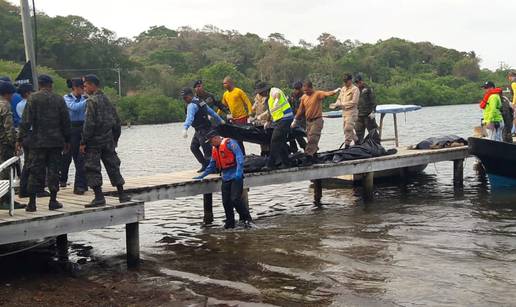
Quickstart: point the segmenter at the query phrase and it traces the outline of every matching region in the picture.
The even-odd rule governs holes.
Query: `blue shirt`
[[[17,104],[15,112],[17,113],[17,115],[20,119],[21,121],[23,114],[27,101],[26,99],[23,99]]]
[[[85,120],[86,105],[87,97],[86,97],[82,95],[79,97],[74,96],[71,92],[68,94],[64,95],[64,99],[69,111],[70,121],[73,122],[80,122]]]
[[[222,171],[222,180],[227,181],[243,179],[244,163],[245,159],[240,147],[238,143],[234,139],[229,139],[228,148],[232,151],[235,156],[236,166]],[[206,169],[199,177],[203,178],[210,174],[217,172],[216,163],[212,157]]]
[[[198,111],[199,110],[199,106],[195,103],[192,102],[188,104],[187,108],[187,112],[186,119],[183,126],[186,131],[192,124],[194,120],[195,115]],[[207,111],[209,115],[213,118],[217,120],[218,123],[221,123],[223,121],[221,117],[214,111],[208,106],[207,107]],[[193,100],[198,100],[198,98],[194,96]]]
[[[13,115],[13,121],[14,127],[18,127],[21,121],[21,117],[19,115],[18,117],[17,111],[16,113],[18,103],[23,100],[23,99],[20,94],[16,93],[14,93],[11,100],[11,111]]]

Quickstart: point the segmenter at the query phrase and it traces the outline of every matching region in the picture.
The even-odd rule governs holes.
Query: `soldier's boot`
[[[57,200],[57,191],[54,191],[50,193],[49,208],[49,210],[55,210],[63,208],[63,205],[58,201]]]
[[[101,187],[94,187],[93,190],[95,194],[95,198],[88,204],[84,206],[87,208],[99,207],[107,205],[106,204],[106,201],[104,195],[103,195]]]
[[[120,203],[123,203],[131,201],[131,197],[124,192],[124,190],[123,185],[118,185],[117,188],[119,200]]]
[[[26,208],[24,209],[28,212],[35,212],[37,211],[36,202],[36,195],[34,194],[32,194],[28,197],[30,197],[29,202]]]

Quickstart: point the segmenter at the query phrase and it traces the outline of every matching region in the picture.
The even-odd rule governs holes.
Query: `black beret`
[[[43,84],[53,84],[53,80],[50,76],[45,74],[42,74],[38,76],[38,83]]]
[[[12,94],[16,92],[16,90],[14,86],[10,82],[0,81],[0,95]]]
[[[196,80],[195,82],[194,80],[193,87],[193,88],[197,87],[199,85],[203,84],[202,80]]]
[[[80,87],[84,85],[84,83],[82,79],[80,78],[71,78],[73,79],[69,79],[66,81],[68,89],[69,88],[76,87]]]
[[[87,74],[89,75],[86,75],[82,78],[83,82],[90,82],[98,86],[100,85],[100,81],[98,77],[96,75],[92,74]]]

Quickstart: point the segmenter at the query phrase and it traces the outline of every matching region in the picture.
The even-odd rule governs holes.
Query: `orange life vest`
[[[212,157],[216,163],[217,169],[224,170],[236,166],[236,161],[234,153],[228,147],[230,138],[224,138],[218,148],[214,146],[212,148]]]

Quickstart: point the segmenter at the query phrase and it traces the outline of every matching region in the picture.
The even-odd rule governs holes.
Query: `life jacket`
[[[217,169],[221,170],[225,170],[236,166],[236,161],[234,153],[230,150],[229,145],[230,138],[224,138],[221,143],[218,147],[213,146],[212,151],[212,157],[216,163]]]
[[[281,120],[284,116],[289,115],[293,116],[293,113],[290,105],[287,99],[282,91],[278,89],[279,91],[279,96],[280,96],[276,107],[274,107],[274,103],[275,99],[270,94],[268,101],[269,110],[271,115],[274,122]],[[274,88],[270,91],[274,90]]]
[[[198,110],[194,116],[194,121],[193,119],[192,126],[196,129],[207,129],[211,128],[211,123],[208,116],[208,112],[207,110],[208,106],[205,101],[200,101],[198,98],[194,98],[191,103],[193,103],[197,105],[198,106]]]
[[[485,109],[487,105],[487,103],[491,95],[496,94],[500,95],[500,97],[502,96],[502,92],[503,92],[501,88],[494,88],[487,91],[480,103],[480,107],[481,109]]]

